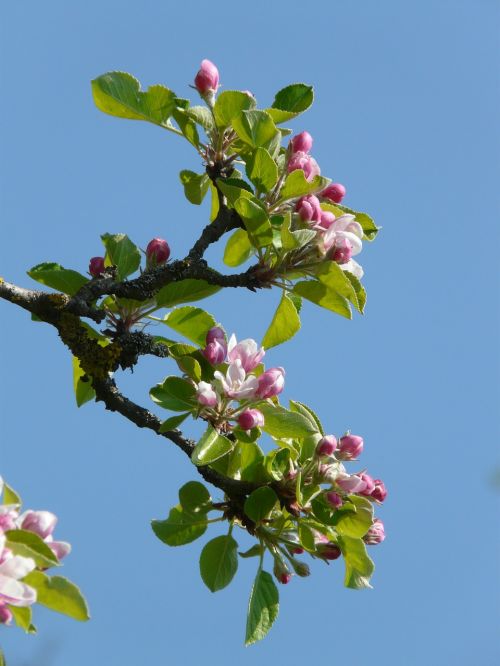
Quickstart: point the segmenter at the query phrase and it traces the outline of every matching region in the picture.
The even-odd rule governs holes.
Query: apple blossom
[[[318,230],[326,230],[333,224],[336,218],[334,214],[330,211],[321,211],[320,220],[317,226]]]
[[[342,184],[338,183],[332,183],[320,193],[320,196],[329,200],[335,203],[341,203],[346,193],[346,189]]]
[[[0,559],[2,560],[0,566],[0,605],[8,604],[14,606],[22,607],[29,606],[36,602],[37,596],[36,590],[21,581],[26,575],[35,569],[36,565],[34,559],[13,554],[5,548],[6,538],[4,533],[0,531]]]
[[[288,163],[287,169],[289,174],[290,173],[296,170],[302,170],[307,181],[311,181],[313,178],[321,173],[319,165],[313,157],[302,151],[300,151],[293,154]]]
[[[243,340],[238,343],[235,335],[233,334],[230,338],[228,344],[228,359],[231,363],[237,360],[239,360],[244,371],[248,373],[258,366],[265,354],[264,348],[259,348],[255,340],[249,338]]]
[[[264,425],[264,415],[257,409],[246,409],[239,415],[238,419],[238,423],[243,430],[250,430],[256,427],[260,427]]]
[[[356,460],[363,451],[364,443],[362,437],[355,435],[347,434],[340,438],[337,453],[337,458],[346,461]]]
[[[366,486],[366,482],[362,479],[360,475],[350,475],[346,473],[340,473],[336,479],[336,484],[344,491],[348,493],[354,493],[362,491]]]
[[[281,366],[276,368],[271,368],[258,377],[258,387],[256,393],[259,397],[265,399],[273,397],[281,393],[284,387],[285,379],[285,371]]]
[[[352,256],[360,253],[362,249],[363,230],[360,224],[355,220],[355,216],[350,214],[346,214],[334,219],[334,220],[322,236],[323,245],[326,252],[336,246],[336,242],[340,239],[345,239],[349,241],[352,251]]]
[[[20,529],[33,532],[40,536],[56,556],[59,560],[66,556],[71,550],[71,546],[68,542],[54,541],[53,536],[53,532],[57,523],[57,518],[53,513],[46,511],[38,511],[28,510],[19,516],[17,523]]]
[[[202,60],[200,68],[196,75],[194,80],[195,86],[201,96],[205,96],[208,93],[215,93],[219,86],[219,72],[216,66],[208,59]]]
[[[302,152],[307,153],[311,150],[313,142],[313,138],[307,131],[303,131],[291,139],[291,148],[293,153]]]
[[[328,256],[334,261],[339,264],[347,264],[351,260],[352,254],[352,247],[347,239],[343,238],[338,240],[333,248],[329,251]]]
[[[366,496],[370,496],[374,489],[375,485],[373,478],[369,475],[365,473],[361,473],[360,478],[365,482],[365,487],[357,492],[361,494]]]
[[[100,277],[105,270],[105,261],[104,257],[94,257],[90,259],[89,266],[89,272],[92,277]]]
[[[322,437],[318,443],[316,449],[317,454],[321,456],[332,456],[337,447],[337,438],[333,435],[329,435]]]
[[[0,530],[5,531],[17,528],[16,527],[16,521],[18,517],[17,505],[0,505]]]
[[[371,497],[377,501],[382,502],[386,499],[387,495],[387,490],[383,481],[379,479],[374,479],[374,488],[371,493]]]
[[[343,503],[343,501],[341,497],[336,492],[332,491],[325,493],[325,498],[328,503],[329,504],[333,507],[336,508],[340,507]]]
[[[226,357],[227,351],[227,346],[224,340],[221,344],[220,339],[217,339],[212,342],[208,343],[205,348],[202,352],[204,356],[209,362],[212,365],[218,365],[224,361]]]
[[[210,383],[204,381],[200,381],[197,385],[196,396],[198,403],[204,406],[209,407],[213,407],[217,405],[218,401],[218,397],[216,392]]]
[[[229,366],[225,376],[219,371],[214,372],[214,378],[220,383],[222,390],[226,396],[240,400],[246,398],[250,398],[255,396],[258,388],[258,379],[253,375],[248,376],[243,366],[240,358],[236,358]]]
[[[371,526],[368,531],[363,538],[366,544],[371,545],[376,545],[380,543],[385,540],[385,535],[384,524],[380,519],[376,518]]]
[[[146,263],[148,268],[151,268],[165,264],[168,260],[170,256],[170,248],[168,244],[164,239],[158,238],[153,238],[148,244],[146,248]]]
[[[303,221],[310,222],[310,221],[319,222],[321,218],[322,212],[319,200],[315,195],[308,195],[300,198],[297,202],[295,209]]]

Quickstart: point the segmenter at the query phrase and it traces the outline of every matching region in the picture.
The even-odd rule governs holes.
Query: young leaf
[[[208,108],[204,106],[192,106],[184,110],[186,114],[207,131],[212,131],[215,127],[215,126],[212,114]]]
[[[171,417],[162,422],[161,427],[160,425],[159,433],[162,433],[174,430],[190,415],[190,412]]]
[[[313,101],[314,97],[313,87],[302,83],[292,84],[280,90],[276,95],[271,108],[267,110],[276,123],[284,122],[295,117],[310,107]]]
[[[333,523],[338,533],[344,536],[359,538],[363,537],[373,523],[373,504],[366,498],[355,495],[349,496],[349,503],[353,504],[356,510],[354,511],[345,511],[339,510],[335,511]]]
[[[255,106],[255,100],[249,95],[240,91],[227,90],[219,94],[216,100],[213,111],[217,127],[223,128],[229,126],[233,118],[243,111],[250,109]]]
[[[176,107],[176,101],[175,94],[163,85],[150,86],[146,92],[141,92],[139,81],[130,74],[122,72],[109,72],[93,80],[91,84],[94,101],[98,109],[110,115],[123,118],[148,121],[164,127]]]
[[[308,280],[296,283],[293,288],[294,293],[320,306],[337,313],[351,320],[352,316],[350,307],[346,299],[337,292],[326,285],[316,280]]]
[[[25,631],[27,633],[33,634],[36,633],[36,629],[32,623],[32,611],[31,607],[23,607],[9,606],[9,610],[11,611],[15,624]],[[0,654],[0,666],[2,665],[1,656]]]
[[[241,197],[235,201],[234,206],[244,223],[247,231],[252,242],[256,247],[262,247],[272,244],[273,236],[271,225],[266,210],[257,199],[253,198]]]
[[[245,645],[250,645],[261,640],[267,635],[278,615],[279,609],[279,593],[271,575],[267,572],[259,569],[252,588],[248,608],[246,630]]]
[[[348,272],[343,270],[335,261],[329,261],[323,263],[317,271],[316,274],[319,281],[327,286],[331,290],[336,292],[341,296],[348,300],[359,310],[359,300],[354,286],[354,282],[350,279]],[[357,279],[352,275],[353,280]]]
[[[304,246],[316,237],[316,231],[309,229],[302,229],[294,231],[290,231],[291,217],[289,213],[284,219],[281,228],[281,247],[286,250],[291,250],[298,249]]]
[[[70,269],[66,269],[57,263],[46,262],[37,265],[30,269],[27,273],[31,278],[40,283],[64,293],[72,296],[90,280],[76,271]]]
[[[234,233],[228,240],[224,252],[223,259],[225,264],[232,267],[238,266],[248,260],[254,251],[254,247],[250,242],[247,231],[243,229],[237,229]]]
[[[284,291],[281,300],[262,341],[262,345],[267,349],[280,344],[292,338],[300,329],[301,324],[300,319],[295,306]]]
[[[221,287],[215,285],[211,285],[204,280],[198,279],[186,279],[181,281],[170,283],[161,288],[156,297],[156,303],[158,307],[165,307],[170,308],[176,305],[200,300],[208,297],[220,291]]]
[[[280,201],[297,198],[323,190],[328,184],[330,180],[321,176],[316,176],[310,181],[306,180],[304,172],[300,169],[297,169],[289,173],[280,192]]]
[[[173,116],[185,138],[194,146],[198,148],[200,140],[197,128],[195,123],[187,113],[185,109],[177,107],[173,112]]]
[[[281,136],[278,131],[270,115],[266,111],[256,110],[243,111],[231,120],[234,129],[241,140],[254,148],[261,147],[268,148],[276,136]]]
[[[253,196],[253,191],[250,185],[240,178],[232,178],[224,179],[220,178],[216,180],[219,188],[226,197],[230,205],[233,206],[238,199],[242,198],[249,198]]]
[[[4,482],[3,487],[3,495],[2,504],[5,505],[16,504],[20,505],[22,503],[20,497],[8,484]]]
[[[374,221],[367,213],[356,211],[346,206],[338,204],[334,205],[344,213],[352,214],[356,216],[356,221],[360,224],[363,230],[364,234],[364,238],[369,241],[373,241],[375,238],[379,230]]]
[[[82,381],[85,374],[81,367],[79,359],[75,357],[72,357],[73,379],[73,387],[77,406],[80,407],[95,397],[95,392],[90,381]]]
[[[238,552],[239,556],[245,559],[262,555],[264,549],[262,548],[264,547],[259,544],[254,544],[251,548],[244,552]]]
[[[264,403],[259,405],[259,409],[264,415],[265,423],[262,429],[274,437],[281,438],[302,438],[317,432],[316,426],[313,426],[309,418],[295,412],[291,412],[279,405],[274,406]]]
[[[106,249],[106,255],[107,265],[115,265],[117,268],[119,280],[123,280],[138,270],[141,262],[141,254],[139,248],[124,234],[112,234],[106,233],[101,236],[102,241]]]
[[[363,286],[360,281],[355,275],[348,271],[344,271],[346,277],[351,283],[356,298],[350,298],[351,301],[361,314],[364,312],[364,308],[366,303],[366,292]]]
[[[173,310],[164,317],[162,322],[188,339],[203,347],[205,346],[206,336],[208,330],[215,326],[216,322],[212,315],[199,308],[192,306],[184,306]]]
[[[218,433],[210,424],[207,429],[195,447],[191,455],[191,459],[195,465],[199,466],[209,464],[224,456],[234,448],[234,443]]]
[[[88,608],[84,598],[80,592],[79,588],[64,577],[56,576],[50,577],[39,571],[33,571],[22,580],[24,582],[37,590],[37,602],[46,607],[57,612],[61,613],[80,621],[85,621],[90,619]]]
[[[200,573],[204,582],[211,591],[215,592],[224,588],[231,582],[237,570],[238,564],[237,551],[238,543],[229,535],[223,535],[215,538],[208,542],[204,547],[200,556]]]
[[[175,376],[171,376],[166,378],[162,384],[158,384],[150,390],[150,396],[153,401],[165,409],[182,412],[188,411],[192,411],[196,405],[194,397],[195,395],[195,388],[189,381]]]
[[[48,568],[60,565],[57,557],[40,536],[33,532],[21,529],[14,529],[5,532],[6,539],[6,545],[15,555],[19,555],[25,557],[31,557],[39,568]]]
[[[278,500],[277,496],[273,489],[267,486],[262,486],[251,493],[244,503],[244,513],[256,523],[267,517],[270,513]]]
[[[259,147],[252,154],[246,162],[246,174],[258,190],[268,193],[274,186],[278,179],[278,168],[274,160],[266,149]]]
[[[312,424],[316,426],[318,432],[322,435],[324,435],[324,431],[321,423],[318,416],[314,413],[312,409],[300,402],[290,400],[290,410],[301,414],[306,417],[310,420]]]
[[[151,525],[153,530],[158,539],[170,546],[174,547],[184,545],[193,541],[203,535],[207,527],[207,518],[205,513],[201,513],[194,514],[182,510],[181,506],[172,508],[167,519],[163,520],[152,520]]]
[[[183,485],[179,490],[179,498],[182,508],[186,511],[192,513],[196,513],[201,511],[206,513],[210,509],[211,497],[209,492],[205,486],[201,483],[196,481],[190,481]]]
[[[345,562],[345,574],[344,583],[346,587],[356,589],[371,588],[369,580],[374,570],[374,564],[367,554],[365,544],[361,538],[355,538],[348,536],[338,536],[338,544],[341,549]]]
[[[179,173],[180,180],[184,187],[184,192],[187,200],[196,205],[200,205],[202,202],[209,188],[210,180],[207,174],[197,174],[194,172],[188,170],[184,170]]]

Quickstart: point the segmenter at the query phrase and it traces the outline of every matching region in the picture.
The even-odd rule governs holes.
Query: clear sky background
[[[207,211],[185,201],[177,172],[201,166],[188,143],[147,123],[113,119],[94,109],[89,80],[113,68],[131,72],[146,85],[162,82],[184,97],[203,57],[218,64],[224,88],[252,89],[263,107],[272,101],[276,89],[300,80],[315,85],[316,105],[291,125],[314,135],[314,153],[325,174],[347,185],[346,205],[372,213],[382,230],[375,244],[365,244],[361,258],[369,297],[365,316],[349,321],[306,303],[302,331],[291,343],[268,352],[267,363],[287,367],[286,399],[295,397],[315,407],[330,432],[350,430],[365,437],[364,465],[386,481],[390,494],[380,514],[386,524],[387,540],[371,551],[377,565],[373,590],[356,592],[342,588],[342,565],[314,563],[312,577],[281,587],[281,614],[269,637],[256,647],[243,648],[245,613],[256,562],[244,560],[233,585],[213,596],[199,578],[197,561],[203,542],[219,533],[215,528],[190,546],[172,550],[155,539],[148,524],[177,502],[177,486],[198,476],[180,450],[91,403],[78,411],[72,396],[70,358],[51,327],[32,323],[24,311],[0,301],[1,419],[0,473],[21,492],[28,507],[50,509],[60,516],[57,536],[74,544],[63,570],[87,595],[94,619],[85,625],[36,608],[37,637],[24,636],[17,628],[0,629],[0,641],[11,666],[155,665],[168,666],[326,663],[393,666],[494,664],[498,619],[498,327],[498,134],[493,126],[499,110],[498,61],[499,3],[493,0],[374,0],[317,2],[140,2],[5,2],[1,10],[1,221],[0,275],[23,286],[35,286],[24,270],[50,259],[85,272],[90,257],[101,253],[100,233],[126,232],[143,248],[153,236],[167,237],[175,257],[182,257],[207,220]],[[263,337],[279,294],[221,293],[203,305],[240,337]],[[170,363],[146,358],[133,376],[120,377],[122,388],[147,405],[147,389],[172,371]],[[218,266],[222,247],[209,254]]]

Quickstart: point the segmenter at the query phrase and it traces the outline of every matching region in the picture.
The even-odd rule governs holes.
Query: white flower
[[[196,396],[199,403],[204,406],[213,407],[218,404],[218,398],[217,394],[211,384],[207,382],[201,381],[197,384]]]
[[[37,596],[36,590],[22,582],[19,581],[36,568],[35,562],[32,558],[28,558],[12,554],[5,546],[6,538],[2,531],[0,534],[0,603],[21,607],[30,605],[36,602]]]
[[[345,214],[335,219],[325,232],[321,235],[325,251],[327,252],[338,244],[341,245],[344,239],[348,242],[352,250],[352,255],[356,255],[360,253],[362,249],[362,245],[363,231],[361,225],[355,221],[355,216],[350,214]]]
[[[242,366],[242,362],[240,358],[236,358],[229,366],[225,376],[219,371],[214,372],[214,377],[220,384],[224,393],[229,397],[237,399],[249,398],[254,396],[258,387],[258,379],[253,375],[247,376],[246,372]]]
[[[239,359],[242,367],[245,372],[250,372],[258,365],[265,354],[264,348],[259,348],[255,340],[251,339],[247,339],[243,340],[238,343],[234,334],[232,334],[228,343],[228,352],[227,356],[230,363],[232,363]]]
[[[349,272],[359,279],[363,277],[364,273],[363,269],[359,263],[352,259],[344,264],[339,264],[341,269]]]

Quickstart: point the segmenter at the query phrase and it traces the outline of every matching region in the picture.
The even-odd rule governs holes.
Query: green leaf
[[[222,192],[226,197],[230,205],[234,206],[235,202],[242,197],[249,198],[253,196],[253,191],[250,185],[240,178],[231,178],[225,179],[219,178],[217,181],[217,185]]]
[[[359,310],[359,300],[354,285],[354,281],[349,277],[348,272],[343,270],[335,261],[327,261],[322,264],[316,272],[317,277],[319,281],[327,286],[331,290],[348,300]],[[353,279],[356,280],[355,276],[351,275]],[[362,288],[357,280],[360,287]]]
[[[27,530],[19,529],[5,531],[5,535],[7,539],[6,546],[16,555],[32,558],[38,567],[47,568],[55,566],[59,566],[59,560],[46,543],[35,533]]]
[[[238,564],[237,551],[238,543],[229,535],[223,535],[215,538],[208,542],[204,547],[200,556],[200,573],[204,582],[211,591],[215,592],[224,588],[231,582],[237,570]]]
[[[301,326],[300,319],[295,306],[284,291],[281,300],[271,322],[269,327],[266,332],[262,341],[262,345],[267,349],[278,345],[290,339],[299,331]]]
[[[31,607],[19,607],[8,605],[9,609],[17,626],[18,626],[26,632],[32,634],[36,633],[36,629],[32,622],[32,611]],[[2,662],[0,653],[0,666],[1,666]]]
[[[138,270],[141,262],[141,254],[139,248],[124,234],[107,234],[101,236],[102,241],[106,249],[106,264],[116,266],[118,273],[118,279],[122,280],[129,276]]]
[[[196,279],[186,279],[181,281],[170,283],[161,288],[156,297],[156,303],[158,307],[166,307],[170,308],[176,305],[200,300],[208,297],[220,291],[221,287],[210,284],[204,280]]]
[[[355,495],[349,495],[349,502],[355,507],[356,511],[347,511],[337,510],[334,514],[334,524],[337,532],[342,535],[357,538],[363,537],[371,526],[373,522],[373,504],[366,498]]]
[[[313,434],[318,431],[312,424],[310,420],[301,414],[289,411],[280,405],[272,406],[267,403],[259,404],[259,409],[264,415],[265,423],[262,429],[274,437],[280,438],[284,437],[301,438]]]
[[[237,441],[235,446],[229,457],[227,473],[231,478],[240,479],[244,481],[257,482],[268,480],[268,477],[263,468],[264,455],[260,447],[255,441],[249,442]]]
[[[201,381],[202,377],[202,372],[200,364],[196,359],[191,356],[183,356],[177,359],[177,363],[180,369],[189,377],[193,380],[197,382]]]
[[[2,504],[4,505],[17,504],[21,505],[21,498],[8,484],[4,482],[3,487],[3,497]]]
[[[31,278],[40,283],[64,293],[73,296],[82,287],[88,283],[89,279],[76,271],[70,269],[66,269],[57,263],[47,262],[36,265],[26,272]]]
[[[192,453],[191,458],[194,464],[198,466],[212,463],[225,455],[234,448],[234,443],[218,433],[210,424],[207,429],[195,447]]]
[[[324,431],[321,423],[319,418],[311,408],[300,402],[290,400],[290,407],[291,411],[301,414],[310,420],[312,425],[316,427],[317,431],[322,435],[324,435]]]
[[[171,417],[162,422],[161,427],[160,425],[159,433],[162,433],[174,430],[190,415],[190,412]]]
[[[182,412],[191,411],[196,407],[195,394],[195,388],[189,381],[175,376],[170,376],[165,379],[163,383],[157,385],[150,390],[150,396],[153,401],[165,409]]]
[[[274,186],[278,179],[278,168],[276,163],[266,149],[259,147],[252,154],[246,162],[246,173],[248,177],[259,191],[268,193]]]
[[[173,116],[185,138],[194,146],[198,148],[200,140],[197,128],[195,123],[187,113],[188,112],[184,109],[176,107],[173,112]]]
[[[260,557],[263,553],[264,552],[264,548],[259,544],[254,544],[251,548],[244,552],[239,552],[239,556],[245,559],[258,556]]]
[[[211,497],[209,492],[205,486],[201,483],[196,481],[190,481],[183,485],[179,490],[179,498],[182,508],[186,511],[192,513],[204,512],[205,514],[211,507]]]
[[[210,183],[211,200],[210,217],[210,221],[213,222],[217,217],[219,213],[220,206],[218,189],[215,186],[211,180]]]
[[[232,119],[243,111],[250,109],[255,106],[255,100],[250,96],[244,92],[227,90],[219,94],[216,100],[213,111],[217,127],[223,128],[228,127],[231,123]]]
[[[226,265],[233,267],[239,266],[250,258],[254,252],[254,247],[250,242],[247,231],[243,229],[237,229],[230,237],[227,242],[224,252],[223,260]]]
[[[328,184],[330,180],[321,176],[315,176],[311,181],[307,181],[304,173],[301,169],[297,169],[289,173],[280,192],[280,202],[290,199],[294,199],[323,190]]]
[[[281,136],[278,131],[274,122],[268,112],[259,110],[250,110],[244,111],[232,119],[232,125],[238,136],[243,142],[248,144],[254,148],[260,147],[269,148],[276,136]]]
[[[82,381],[85,374],[81,367],[79,359],[75,357],[72,357],[73,379],[73,387],[76,400],[77,406],[80,407],[95,397],[95,392],[90,381]]]
[[[235,201],[234,206],[244,223],[247,231],[252,242],[256,247],[263,247],[271,244],[273,239],[272,229],[267,212],[261,203],[255,198],[251,199],[246,197],[242,197]]]
[[[298,530],[298,534],[301,545],[308,551],[315,551],[316,549],[315,538],[313,533],[309,527],[302,522],[299,522]]]
[[[348,271],[344,271],[345,276],[351,283],[356,299],[352,298],[350,299],[353,303],[360,313],[363,313],[366,302],[366,292],[363,286],[360,281],[355,275]]]
[[[162,322],[188,339],[203,347],[205,347],[206,335],[209,330],[217,324],[212,315],[199,308],[192,306],[184,306],[173,310],[164,317]]]
[[[98,109],[110,115],[123,118],[148,121],[161,126],[165,126],[168,119],[172,114],[176,106],[175,94],[163,85],[150,86],[146,92],[141,92],[139,81],[130,74],[122,72],[109,72],[93,80],[91,84],[94,101]]]
[[[338,204],[335,204],[335,207],[339,209],[342,213],[346,213],[355,215],[356,220],[361,226],[363,230],[364,234],[364,238],[369,241],[373,241],[375,238],[379,230],[372,218],[366,213],[356,211],[346,206]]]
[[[345,574],[344,583],[346,587],[356,589],[371,588],[369,580],[374,570],[374,564],[367,554],[365,544],[361,538],[355,538],[347,536],[338,536],[338,544],[341,549],[345,562]]]
[[[182,170],[179,175],[181,183],[183,184],[185,196],[191,204],[199,205],[201,204],[209,188],[210,180],[207,174],[198,174],[192,171],[186,170]]]
[[[178,506],[171,509],[167,520],[153,520],[151,524],[155,535],[163,542],[170,546],[180,546],[191,542],[203,535],[207,527],[207,519],[206,514],[202,513],[193,514],[184,510]]]
[[[279,609],[279,593],[271,575],[267,572],[259,569],[253,585],[250,597],[247,616],[245,645],[250,645],[261,640],[267,635],[278,615]]]
[[[186,114],[207,131],[212,131],[215,127],[215,125],[212,114],[208,108],[204,106],[192,106],[184,110]]]
[[[276,95],[271,108],[267,110],[276,123],[284,122],[295,117],[310,107],[313,102],[314,96],[313,87],[302,83],[296,83],[288,86],[280,90]]]
[[[351,310],[346,299],[337,292],[333,290],[326,285],[316,280],[309,280],[296,283],[293,290],[296,294],[320,306],[337,313],[349,319],[352,318]]]
[[[24,582],[37,590],[37,603],[57,612],[61,613],[80,621],[85,621],[90,619],[88,608],[84,598],[81,593],[78,587],[64,577],[56,576],[50,577],[39,571],[33,571],[22,580]]]
[[[260,522],[269,515],[278,500],[276,493],[269,486],[262,486],[253,491],[246,500],[244,506],[244,511],[247,516],[256,523]]]
[[[311,241],[316,238],[317,234],[313,229],[303,229],[292,231],[290,230],[291,216],[289,213],[284,219],[281,228],[281,247],[285,250],[293,250],[301,248]]]

